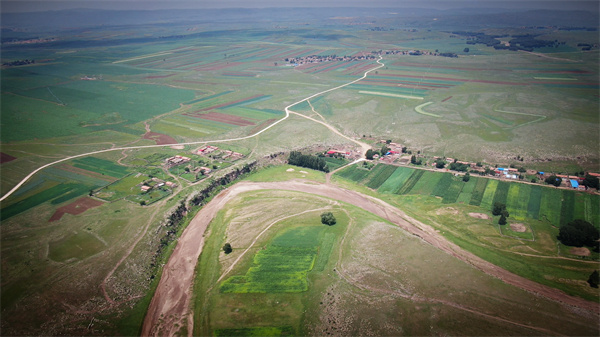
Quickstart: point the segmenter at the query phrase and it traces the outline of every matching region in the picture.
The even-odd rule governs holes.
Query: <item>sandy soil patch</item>
[[[185,146],[183,145],[172,145],[174,146],[170,146],[170,148],[178,150],[181,150],[185,148]]]
[[[525,232],[527,229],[525,225],[520,223],[511,223],[510,226],[511,229],[516,232]]]
[[[298,171],[303,174],[308,174],[308,172],[304,171]]]
[[[287,172],[292,172],[296,171],[292,168],[290,168],[285,171]]]
[[[581,256],[590,256],[590,251],[588,248],[584,247],[574,247],[569,250],[570,255],[571,254]]]
[[[469,216],[474,218],[481,219],[490,219],[490,218],[487,214],[483,213],[468,213]]]
[[[458,215],[459,213],[460,212],[456,209],[452,207],[444,207],[446,208],[441,208],[436,211],[436,214],[439,215],[443,215],[447,214]]]

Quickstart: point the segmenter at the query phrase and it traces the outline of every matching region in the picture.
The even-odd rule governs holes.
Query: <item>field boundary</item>
[[[442,116],[424,111],[422,108],[423,108],[430,105],[434,103],[435,102],[427,102],[425,103],[424,103],[415,107],[415,111],[420,114],[433,117],[439,118],[443,117]]]

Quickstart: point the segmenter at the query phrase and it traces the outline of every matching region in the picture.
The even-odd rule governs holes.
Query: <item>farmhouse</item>
[[[210,173],[213,171],[210,168],[206,167],[200,167],[199,169],[202,173],[203,174],[205,175]]]
[[[187,157],[176,155],[165,160],[167,166],[171,167],[189,162],[191,159]]]
[[[144,192],[146,192],[152,189],[152,187],[146,185],[142,185],[141,187],[141,191]]]
[[[228,150],[225,151],[225,155],[223,155],[222,159],[226,159],[229,158],[234,161],[240,159],[244,157],[244,155],[243,154]]]
[[[193,153],[200,155],[204,155],[209,154],[219,149],[218,147],[209,145],[207,146],[206,146],[196,149]]]
[[[350,155],[350,153],[345,151],[333,150],[329,150],[328,152],[327,150],[327,155],[331,157],[336,155],[345,157],[349,155]]]

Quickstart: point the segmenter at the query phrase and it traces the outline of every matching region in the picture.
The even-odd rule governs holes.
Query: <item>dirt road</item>
[[[561,291],[529,280],[507,271],[480,258],[450,242],[430,227],[408,216],[397,208],[371,196],[334,186],[310,181],[295,180],[284,182],[243,182],[236,184],[218,195],[200,211],[183,233],[176,248],[164,269],[162,276],[144,322],[142,336],[175,336],[184,325],[190,337],[193,331],[193,318],[190,306],[194,270],[204,242],[203,235],[209,223],[216,214],[231,199],[243,192],[269,189],[276,190],[287,190],[315,194],[351,204],[386,219],[435,247],[470,264],[488,274],[527,291],[538,294],[552,300],[597,313],[600,312],[599,304],[568,295]]]

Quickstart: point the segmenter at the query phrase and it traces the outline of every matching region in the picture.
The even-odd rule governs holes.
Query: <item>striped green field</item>
[[[414,194],[427,195],[427,196],[431,195],[443,176],[442,174],[435,172],[425,171],[423,175],[415,185],[411,191]]]
[[[398,191],[397,190],[396,194],[408,194],[413,188],[419,180],[423,175],[425,171],[421,170],[414,170],[414,171],[411,175]]]
[[[379,164],[373,168],[370,175],[370,179],[367,185],[369,188],[376,189],[380,187],[397,169],[395,166]]]
[[[349,180],[356,182],[360,182],[368,176],[371,171],[361,168],[357,165],[352,165],[336,173],[340,176]]]
[[[456,201],[458,203],[468,204],[472,198],[472,194],[474,190],[477,185],[479,179],[475,177],[471,177],[469,181],[465,183],[463,183],[463,186],[461,192],[458,197]]]
[[[441,173],[442,176],[438,183],[433,190],[431,195],[434,196],[443,197],[445,193],[448,189],[452,183],[453,179],[453,175],[449,173]]]
[[[412,174],[414,170],[410,168],[404,167],[398,167],[390,177],[379,187],[378,192],[383,193],[394,193],[399,190],[399,189]]]
[[[471,205],[478,206],[480,205],[484,195],[489,179],[482,179],[477,179],[477,183],[472,193],[472,195],[471,199],[469,203]]]
[[[454,178],[451,184],[444,194],[442,202],[445,204],[452,203],[456,203],[459,196],[465,183],[460,179]]]
[[[467,182],[463,182],[462,178],[446,172],[437,172],[380,164],[370,171],[354,166],[341,171],[339,175],[372,188],[378,188],[377,192],[400,195],[415,194],[440,197],[443,204],[460,203],[478,206],[485,212],[490,212],[495,202],[504,203],[512,219],[519,220],[531,219],[545,220],[556,226],[567,223],[575,219],[584,219],[595,225],[600,227],[600,196],[575,191],[509,181],[502,181],[477,177],[473,177]]]

